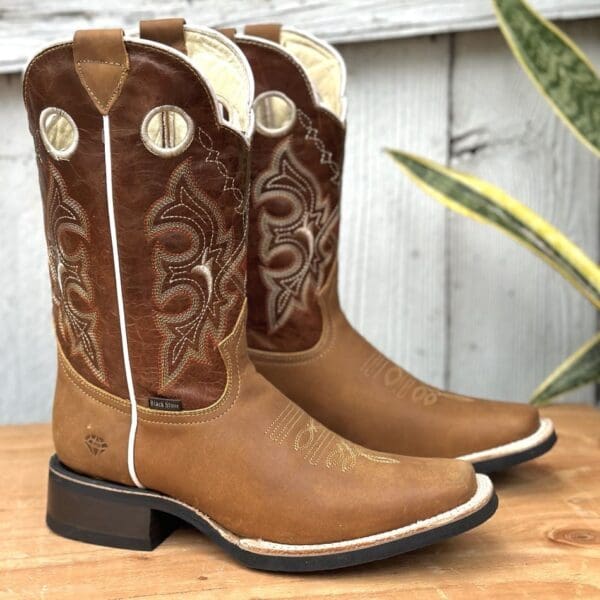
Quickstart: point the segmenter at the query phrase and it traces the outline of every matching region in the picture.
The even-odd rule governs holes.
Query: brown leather
[[[344,126],[329,112],[317,106],[306,72],[284,49],[260,41],[239,39],[238,43],[250,62],[255,76],[257,95],[270,90],[281,91],[293,100],[300,112],[295,126],[290,133],[279,138],[255,134],[252,147],[252,187],[250,211],[248,293],[249,299],[248,337],[251,357],[260,372],[293,400],[328,427],[355,442],[378,451],[425,456],[456,457],[507,443],[531,434],[540,424],[537,410],[526,405],[484,401],[443,392],[422,382],[389,361],[354,330],[341,311],[337,298],[337,280],[332,270],[337,254],[337,224],[328,231],[326,216],[338,211],[344,136]],[[268,299],[278,284],[282,293],[287,293],[295,308],[274,328],[269,324],[274,321]],[[288,275],[295,261],[299,266],[297,271],[305,283],[296,286],[297,279]],[[306,241],[306,223],[312,223],[313,249]],[[281,161],[280,148],[288,144],[291,156]],[[310,117],[310,127],[302,127],[303,113]],[[286,235],[281,234],[282,214]]]
[[[337,293],[337,280],[335,271],[319,294],[325,324],[320,342],[309,351],[281,353],[250,350],[250,355],[259,372],[322,423],[348,439],[377,451],[433,457],[456,457],[499,446],[527,436],[535,431],[539,425],[538,411],[529,405],[479,400],[439,390],[419,380],[387,359],[353,329],[340,309]]]
[[[258,23],[256,24],[249,24],[245,26],[244,31],[246,35],[248,35],[263,38],[276,43],[280,43],[281,24],[275,23]]]
[[[247,356],[245,279],[248,173],[248,146],[241,136],[217,122],[215,105],[201,76],[171,50],[128,41],[129,75],[108,117],[116,225],[128,344],[137,399],[138,422],[133,455],[136,474],[142,484],[191,505],[236,535],[293,544],[339,541],[395,529],[454,508],[473,496],[477,485],[471,465],[458,461],[428,460],[379,454],[351,443],[316,422],[258,374]],[[131,484],[127,467],[127,440],[131,423],[130,402],[124,387],[110,239],[104,169],[103,121],[80,84],[72,58],[72,44],[60,44],[37,55],[25,73],[24,90],[31,132],[38,141],[40,112],[48,106],[61,106],[73,119],[80,131],[79,145],[68,160],[57,161],[37,142],[50,257],[57,265],[52,268],[60,352],[53,427],[58,457],[69,467],[92,477]],[[149,151],[140,138],[141,123],[153,108],[174,105],[186,112],[194,123],[194,139],[179,156],[162,156]],[[83,338],[67,310],[84,320],[87,345],[103,357],[107,383],[101,386],[81,348]],[[166,395],[183,401],[185,410],[178,413],[147,408],[148,395]],[[175,338],[186,361],[172,372],[163,362],[176,334],[186,334]]]
[[[463,503],[474,494],[476,487],[472,466],[460,461],[421,459],[378,454],[350,443],[322,426],[266,382],[247,359],[244,337],[244,311],[230,339],[222,345],[224,355],[231,360],[231,381],[227,392],[217,405],[203,410],[176,414],[139,408],[136,442],[136,472],[144,485],[187,503],[208,515],[220,525],[240,536],[294,544],[322,543],[347,540],[397,528],[445,511]],[[56,391],[61,394],[75,394],[72,406],[65,406],[65,414],[55,412],[64,421],[54,427],[69,439],[58,438],[57,450],[60,458],[66,465],[87,474],[118,481],[123,477],[123,458],[110,453],[113,448],[120,452],[129,423],[125,400],[105,394],[84,380],[67,364],[61,363],[61,378],[71,385]],[[108,447],[105,453],[92,455],[83,441],[90,431],[101,436]],[[67,404],[69,399],[57,397],[57,407]],[[73,416],[68,408],[77,408],[78,415]]]
[[[227,28],[220,28],[218,29],[219,33],[220,33],[226,37],[231,40],[233,40],[236,34],[236,28],[231,27]]]
[[[290,133],[282,137],[270,137],[256,132],[252,142],[251,163],[252,176],[248,260],[248,285],[249,310],[248,333],[250,346],[267,350],[301,350],[311,348],[319,340],[322,324],[316,293],[333,266],[339,226],[339,204],[345,128],[331,113],[317,106],[304,72],[297,62],[289,60],[285,51],[259,40],[238,39],[237,43],[247,57],[254,74],[256,95],[275,90],[293,99],[296,109],[296,122]],[[277,253],[261,251],[261,244],[272,246],[278,235]],[[277,234],[282,214],[286,216],[285,227],[290,234]],[[304,204],[300,214],[293,208],[298,199]],[[286,191],[293,188],[305,190],[303,194],[291,194]],[[273,236],[266,240],[260,233],[266,230]],[[299,259],[307,268],[294,268]],[[310,261],[311,245],[315,250]]]
[[[69,360],[83,376],[102,388],[120,396],[126,396],[127,391],[121,354],[114,350],[120,346],[119,324],[111,317],[117,314],[116,298],[106,205],[102,132],[102,118],[80,82],[74,67],[72,44],[63,44],[46,51],[35,59],[35,68],[29,70],[24,82],[24,99],[30,117],[29,128],[33,137],[38,158],[39,178],[43,201],[45,227],[52,287],[54,323],[58,340]],[[79,132],[78,148],[68,160],[53,161],[41,141],[38,124],[40,111],[49,106],[59,106],[75,119]],[[66,265],[59,282],[59,263]]]
[[[141,38],[150,40],[172,47],[185,54],[187,54],[184,36],[184,26],[186,22],[184,18],[166,18],[168,19],[141,20],[139,25]]]
[[[103,29],[101,30],[80,30],[75,33],[72,52],[76,70],[79,77],[90,98],[102,115],[108,114],[119,96],[129,69],[129,62],[123,39],[123,31],[119,29]]]
[[[59,345],[58,350],[58,365],[55,398],[53,408],[53,437],[56,451],[61,460],[73,470],[83,473],[93,473],[96,477],[113,481],[127,485],[133,485],[127,466],[127,452],[131,409],[128,401],[124,400],[109,405],[105,399],[114,397],[100,389],[89,385],[69,363]]]
[[[132,42],[127,43],[131,71],[110,114],[113,186],[130,356],[138,402],[146,406],[151,395],[181,399],[186,410],[210,405],[221,395],[226,383],[225,369],[217,344],[232,330],[244,300],[246,214],[243,210],[247,177],[247,141],[231,130],[220,125],[206,85],[189,64],[167,50]],[[93,326],[92,337],[103,361],[102,377],[96,376],[83,360],[79,336],[60,336],[66,355],[86,377],[118,396],[127,397],[123,373],[110,240],[106,206],[102,120],[86,97],[73,66],[70,44],[53,48],[40,55],[27,72],[25,96],[33,135],[38,136],[39,112],[47,106],[59,106],[72,116],[79,129],[80,145],[68,161],[53,161],[41,143],[37,145],[42,162],[40,173],[46,208],[50,207],[55,189],[80,204],[80,217],[86,226],[85,255],[79,260],[86,269],[91,308],[81,305],[84,299],[77,289],[72,293],[79,312],[86,308],[86,326]],[[168,159],[149,153],[140,138],[141,123],[150,110],[167,104],[181,107],[193,120],[195,140],[182,154]],[[212,291],[201,267],[205,262],[212,270],[213,284],[210,310],[200,316],[191,309]],[[66,226],[62,245],[67,248],[81,238]],[[48,232],[56,226],[52,220],[61,214],[46,215]],[[195,254],[189,249],[196,236],[201,236]],[[60,291],[57,285],[55,310],[60,310]],[[50,257],[57,251],[49,235]],[[187,200],[184,207],[177,205],[182,193]]]

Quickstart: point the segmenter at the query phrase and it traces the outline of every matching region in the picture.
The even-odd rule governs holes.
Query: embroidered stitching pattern
[[[160,416],[166,414],[162,411],[151,411],[152,415],[142,412],[137,416],[142,421],[184,426],[201,424],[216,420],[224,415],[233,408],[239,398],[241,386],[239,357],[240,345],[244,337],[244,331],[240,331],[239,321],[235,329],[228,337],[235,339],[235,349],[232,353],[227,338],[223,344],[223,357],[226,363],[228,375],[228,384],[220,400],[208,408],[191,411],[186,413],[170,414],[168,419],[164,419]],[[77,387],[87,398],[100,405],[109,407],[125,414],[130,415],[130,404],[128,400],[124,400],[94,387],[77,373],[59,350],[59,367],[73,385]],[[233,381],[237,385],[234,395],[231,385]],[[245,323],[245,318],[240,322]],[[245,309],[242,315],[245,316]],[[225,410],[221,409],[226,406]]]
[[[161,105],[150,110],[145,117],[140,128],[140,135],[146,149],[156,156],[168,158],[182,154],[190,145],[194,137],[194,126],[191,117],[180,107],[172,105]],[[160,123],[159,135],[153,139],[150,135],[149,131],[155,119],[159,119]],[[177,116],[185,123],[186,128],[185,132],[178,131],[176,123]]]
[[[289,137],[276,148],[269,166],[256,181],[254,191],[255,202],[260,209],[258,224],[260,241],[258,250],[260,261],[259,272],[267,290],[267,319],[270,334],[285,324],[295,309],[307,309],[309,290],[321,288],[325,278],[327,268],[333,261],[335,250],[335,239],[339,217],[339,207],[332,208],[329,196],[323,197],[318,182],[312,174],[299,163],[291,149],[291,140]],[[283,200],[290,209],[282,216],[271,213],[264,204],[273,199]],[[285,266],[270,266],[282,256],[290,256]]]
[[[340,184],[341,171],[339,165],[333,160],[333,156],[331,152],[327,150],[324,143],[319,136],[318,130],[314,127],[312,122],[308,115],[298,108],[296,112],[298,120],[305,131],[304,139],[314,144],[320,153],[320,163],[324,165],[328,165],[332,173],[330,180],[333,183],[338,187]]]
[[[162,392],[177,379],[192,359],[208,365],[212,361],[208,350],[216,347],[228,333],[224,316],[239,300],[234,294],[227,293],[227,283],[236,277],[236,265],[242,245],[235,246],[233,229],[227,230],[218,205],[196,186],[191,170],[191,158],[188,158],[175,169],[169,180],[165,195],[153,204],[146,218],[146,233],[149,239],[156,242],[153,257],[154,269],[157,276],[153,288],[153,299],[159,310],[155,319],[163,340],[160,353],[160,384]],[[184,251],[174,252],[171,246],[176,236],[183,236],[188,240]],[[180,301],[185,298],[184,309],[177,313],[166,310],[171,301]]]
[[[52,289],[52,297],[56,310],[57,330],[72,354],[81,357],[94,376],[102,383],[107,384],[107,376],[99,339],[98,318],[94,302],[94,295],[89,273],[89,243],[90,223],[85,211],[79,203],[69,196],[66,185],[57,168],[49,160],[47,164],[48,180],[45,207],[46,236],[48,245],[49,267]]]
[[[106,111],[112,104],[116,98],[120,93],[127,75],[128,71],[121,63],[97,60],[81,60],[77,62],[76,69],[84,84],[84,87],[100,108]],[[115,66],[124,69],[120,75],[117,83],[112,93],[105,103],[102,101],[91,88],[83,71],[81,65],[86,63],[91,64],[103,64],[111,66]]]
[[[108,447],[107,442],[101,437],[94,434],[88,434],[84,439],[84,443],[85,445],[92,455],[96,456],[102,454]]]
[[[290,439],[293,450],[301,454],[303,458],[313,466],[324,464],[326,468],[348,472],[355,468],[359,459],[363,458],[369,461],[384,464],[397,464],[398,460],[389,456],[369,451],[345,440],[326,428],[311,417],[293,403],[289,403],[265,430],[265,434],[273,441],[280,445]]]
[[[386,388],[399,400],[407,401],[427,407],[436,405],[439,400],[452,400],[458,402],[473,402],[472,398],[451,394],[425,384],[414,378],[403,369],[393,363],[377,351],[374,351],[361,366],[359,370],[365,377],[372,379]]]
[[[247,197],[235,184],[235,178],[230,176],[226,166],[220,158],[220,152],[214,148],[214,144],[212,139],[209,134],[202,129],[198,127],[198,140],[202,147],[206,150],[207,154],[205,158],[205,162],[214,164],[224,179],[223,192],[231,191],[234,197],[238,203],[236,207],[236,212],[241,213],[245,213],[245,208]]]

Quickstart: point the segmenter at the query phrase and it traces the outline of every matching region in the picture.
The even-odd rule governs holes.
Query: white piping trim
[[[309,90],[309,94],[315,106],[325,111],[331,115],[344,126],[346,126],[347,100],[346,95],[346,80],[347,78],[345,62],[339,53],[332,47],[328,44],[300,30],[290,27],[286,27],[283,29],[292,31],[311,39],[323,47],[331,48],[332,52],[341,62],[343,69],[343,82],[340,91],[341,92],[342,114],[338,115],[328,107],[322,103],[313,81],[304,67],[296,57],[286,48],[280,44],[272,41],[268,39],[243,33],[237,33],[235,37],[236,41],[244,41],[256,44],[257,43],[277,51],[293,63],[302,73],[308,83]]]
[[[541,418],[540,425],[534,433],[526,437],[500,446],[461,456],[457,459],[473,462],[477,462],[489,459],[504,457],[536,447],[548,439],[554,433],[554,425],[550,418]]]
[[[137,487],[143,488],[136,474],[134,452],[137,423],[137,405],[129,355],[125,317],[124,302],[121,281],[120,265],[113,196],[111,148],[109,115],[103,115],[103,126],[105,169],[106,193],[115,280],[122,348],[122,352],[131,411],[131,419],[128,443],[127,461],[130,476]]]
[[[339,52],[335,47],[324,40],[317,37],[310,33],[292,26],[285,26],[281,29],[303,36],[322,48],[326,50],[337,60],[340,70],[340,87],[341,115],[334,115],[345,124],[347,113],[347,97],[346,93],[347,83],[347,69],[345,61]],[[323,107],[330,111],[327,107]]]
[[[198,69],[198,67],[190,60],[188,56],[173,48],[153,41],[140,38],[135,32],[124,36],[124,42],[128,41],[170,52],[189,65],[200,78],[203,84],[208,91],[212,101],[214,114],[219,125],[221,125],[241,135],[249,146],[254,132],[254,114],[251,108],[251,104],[254,98],[254,81],[248,61],[244,58],[244,64],[248,71],[249,81],[253,83],[249,96],[249,108],[250,114],[248,124],[247,131],[243,133],[224,119],[218,107],[218,99],[214,90],[210,83]],[[58,46],[72,44],[72,38],[54,41],[41,48],[34,54],[30,57],[25,66],[22,76],[22,80],[24,83],[30,64],[44,52]]]
[[[156,492],[146,491],[142,492],[132,489],[116,489],[103,484],[99,479],[94,483],[67,475],[50,466],[50,470],[55,476],[82,486],[103,490],[113,493],[160,499],[183,507],[193,512],[202,519],[226,540],[246,551],[262,555],[288,556],[325,555],[362,549],[405,538],[427,531],[434,530],[449,523],[458,521],[478,511],[491,501],[494,494],[494,487],[488,476],[476,474],[477,487],[473,496],[464,503],[446,511],[433,516],[396,529],[344,541],[315,544],[307,544],[297,545],[273,542],[262,539],[242,538],[226,529],[200,510],[175,498]]]
[[[170,52],[189,65],[201,79],[202,83],[208,91],[213,103],[213,109],[218,123],[223,126],[242,135],[249,145],[254,132],[254,114],[251,109],[254,96],[254,80],[250,66],[247,60],[239,48],[236,47],[237,51],[242,54],[244,67],[247,71],[246,75],[251,85],[249,90],[248,107],[249,115],[247,131],[242,131],[224,119],[222,112],[218,107],[219,101],[217,96],[211,83],[201,72],[196,64],[185,54],[170,46],[166,46],[161,43],[139,37],[139,32],[135,31],[129,31],[124,37],[124,42],[128,41]],[[201,28],[191,28],[186,26],[186,30],[198,31],[201,32]],[[222,36],[228,41],[228,37]]]

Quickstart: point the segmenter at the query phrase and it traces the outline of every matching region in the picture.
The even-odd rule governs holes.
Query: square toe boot
[[[254,72],[256,127],[251,153],[252,178],[250,208],[248,293],[249,303],[248,336],[251,358],[260,373],[320,422],[352,441],[378,451],[429,457],[453,457],[468,460],[481,472],[495,471],[538,456],[551,448],[556,438],[552,422],[539,416],[537,409],[524,404],[487,401],[442,391],[420,381],[382,355],[351,326],[341,310],[337,294],[337,244],[345,128],[345,68],[342,58],[331,46],[293,28],[270,25],[247,26],[243,35],[226,31],[242,49]]]
[[[258,373],[248,357],[246,342],[246,288],[249,141],[252,134],[253,79],[245,57],[233,43],[214,30],[185,28],[181,20],[145,25],[143,32],[159,41],[125,36],[121,30],[79,31],[72,40],[51,45],[32,58],[24,77],[24,97],[36,150],[43,204],[59,360],[52,424],[56,453],[50,462],[47,523],[58,534],[87,542],[134,549],[153,549],[184,520],[208,536],[238,561],[258,569],[304,571],[338,568],[394,555],[470,529],[492,515],[496,501],[490,481],[462,461],[402,457],[366,449],[330,431],[284,395]]]

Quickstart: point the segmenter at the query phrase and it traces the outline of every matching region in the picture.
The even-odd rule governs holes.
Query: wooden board
[[[568,599],[578,598],[592,600],[600,596],[600,413],[589,407],[552,407],[544,412],[555,420],[559,434],[559,444],[546,456],[494,478],[500,498],[500,509],[490,521],[469,533],[425,549],[382,562],[337,572],[301,576],[255,572],[240,567],[193,529],[179,530],[152,553],[139,553],[87,545],[57,537],[46,529],[44,521],[47,460],[52,450],[48,425],[0,427],[0,600],[54,599],[59,600],[209,598],[278,598],[395,599],[399,598],[461,600]]]
[[[449,388],[460,392],[523,401],[549,373],[597,331],[597,311],[583,296],[541,260],[499,231],[449,212],[449,245],[447,259],[450,279],[449,294]],[[456,35],[452,82],[451,163],[455,168],[475,174],[501,187],[559,228],[595,260],[600,259],[598,238],[600,174],[598,158],[581,145],[559,119],[533,86],[509,52],[501,35],[491,31]],[[600,47],[597,20],[563,27],[599,65]],[[591,386],[569,395],[568,400],[593,402],[594,390]]]
[[[272,2],[268,0],[221,0],[217,2],[202,0],[115,0],[92,1],[83,4],[78,0],[51,0],[42,3],[37,0],[5,0],[2,4],[0,26],[0,72],[12,72],[22,68],[25,61],[41,45],[51,40],[72,36],[73,29],[114,26],[129,28],[136,26],[139,19],[166,16],[185,16],[189,23],[217,26],[245,24],[249,22],[280,21],[305,28],[332,41],[341,42],[387,39],[425,34],[476,29],[496,25],[490,0],[347,0],[343,3],[330,0],[288,0],[284,2]],[[600,15],[600,6],[596,0],[533,0],[534,6],[549,18],[573,19]]]
[[[341,50],[348,66],[348,100],[349,112],[343,192],[340,253],[340,288],[342,304],[352,321],[364,335],[390,357],[432,383],[443,384],[445,358],[446,320],[444,237],[445,213],[409,181],[382,151],[384,147],[410,148],[443,163],[447,160],[446,134],[449,105],[448,71],[449,63],[449,37],[440,37],[341,46]]]

